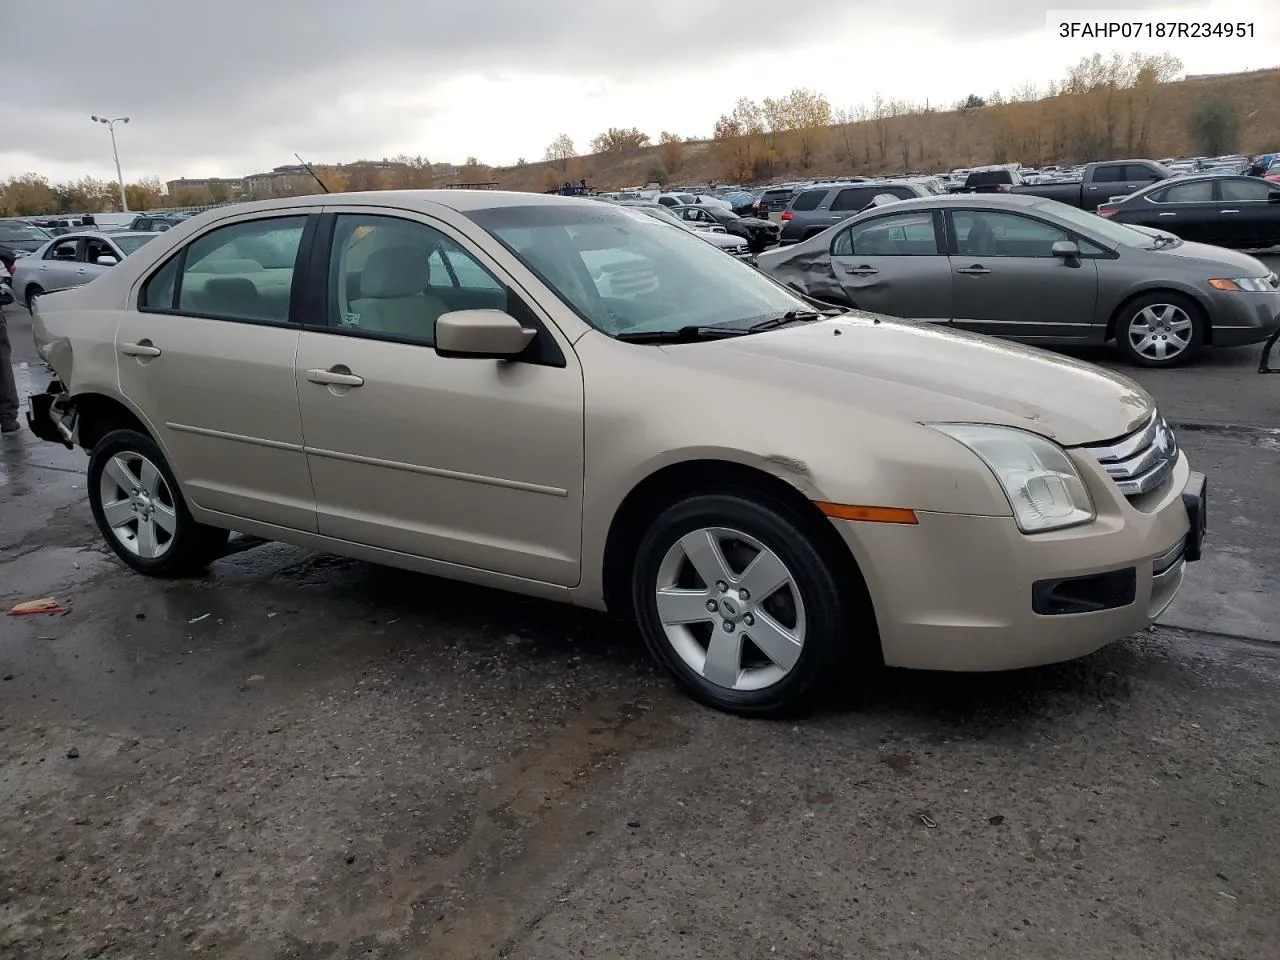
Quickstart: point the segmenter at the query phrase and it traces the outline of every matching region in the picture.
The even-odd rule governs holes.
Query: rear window
[[[772,189],[764,191],[762,195],[762,199],[770,201],[775,201],[789,198],[792,194],[792,190],[788,189]]]
[[[827,190],[813,190],[800,193],[794,200],[791,205],[792,211],[809,211],[817,209],[827,194]]]
[[[892,189],[888,188],[882,189],[874,187],[845,188],[836,195],[831,205],[832,210],[837,211],[862,210],[878,193],[891,193],[896,196],[900,196]]]
[[[990,171],[979,171],[970,173],[966,181],[966,186],[974,187],[1001,184],[1011,184],[1016,182],[1013,172],[1009,170],[992,170]]]
[[[1093,176],[1094,182],[1123,182],[1126,178],[1126,167],[1122,164],[1112,164],[1096,167]]]

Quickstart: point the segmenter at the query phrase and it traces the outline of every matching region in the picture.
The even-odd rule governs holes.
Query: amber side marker
[[[918,525],[918,520],[913,510],[902,508],[848,505],[825,502],[816,502],[816,506],[827,516],[836,519],[870,522],[905,524]]]

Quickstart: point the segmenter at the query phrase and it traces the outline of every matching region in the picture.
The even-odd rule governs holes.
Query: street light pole
[[[128,212],[125,184],[123,180],[114,130],[114,123],[121,122],[125,124],[129,123],[129,117],[124,117],[109,119],[101,117],[95,115],[91,117],[93,121],[107,125],[109,128],[113,151],[113,157],[116,165],[122,212]]]

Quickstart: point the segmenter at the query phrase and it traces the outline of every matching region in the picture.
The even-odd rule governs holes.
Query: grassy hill
[[[646,183],[660,170],[671,182],[746,181],[806,176],[895,174],[911,170],[940,171],[979,164],[1017,161],[1027,165],[1128,157],[1159,157],[1224,152],[1254,153],[1280,148],[1280,68],[1261,71],[1130,87],[1105,85],[1084,92],[950,111],[930,111],[888,107],[860,122],[829,125],[803,134],[816,140],[811,152],[800,148],[800,131],[712,141],[688,141],[675,148],[648,147],[571,158],[565,165],[541,163],[493,169],[490,176],[505,189],[541,191],[554,182],[584,179],[600,190]],[[807,166],[800,158],[810,152]]]

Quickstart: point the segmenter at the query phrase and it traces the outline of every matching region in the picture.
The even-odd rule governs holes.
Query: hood
[[[991,423],[1023,428],[1069,446],[1115,439],[1140,427],[1155,409],[1151,397],[1133,381],[1084,362],[974,334],[864,314],[848,314],[842,317],[791,326],[756,335],[661,348],[673,360],[699,369],[824,398],[846,398],[850,406],[895,413],[908,420]]]
[[[707,231],[698,231],[696,235],[725,249],[732,248],[745,247],[746,242],[741,236],[727,233],[714,233]]]
[[[1261,261],[1245,253],[1220,247],[1204,244],[1185,242],[1179,246],[1147,251],[1165,257],[1170,257],[1177,261],[1195,261],[1218,271],[1229,270],[1219,275],[1233,279],[1244,277],[1264,277],[1270,273],[1272,269]]]

